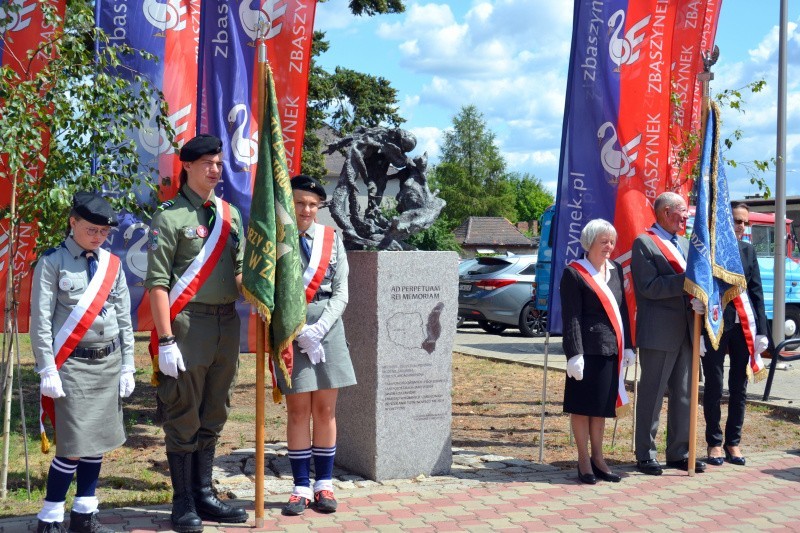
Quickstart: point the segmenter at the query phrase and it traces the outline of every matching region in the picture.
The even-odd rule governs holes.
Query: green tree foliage
[[[403,0],[350,0],[349,6],[354,15],[360,16],[365,15],[370,16],[378,14],[393,13],[401,13],[405,11]]]
[[[24,69],[21,76],[5,65],[0,72],[0,99],[3,103],[0,119],[0,152],[7,155],[7,163],[0,168],[0,179],[8,183],[17,182],[16,220],[24,222],[38,221],[37,250],[52,246],[62,240],[72,195],[77,190],[111,190],[116,193],[111,200],[115,208],[141,214],[143,210],[133,192],[134,188],[156,191],[150,177],[153,170],[141,161],[136,151],[136,140],[129,132],[140,127],[151,112],[149,102],[160,102],[160,109],[155,121],[165,130],[167,138],[174,138],[174,133],[168,122],[162,94],[137,73],[132,73],[132,82],[120,77],[121,55],[140,53],[127,47],[110,46],[107,35],[95,26],[92,0],[69,1],[63,26],[57,15],[47,3],[40,3],[52,28],[65,27],[65,31],[54,30],[36,53],[46,63],[38,73],[31,73],[29,56],[13,58]],[[96,56],[94,43],[99,43],[102,52]],[[98,162],[93,173],[92,160],[95,155]],[[3,216],[11,216],[7,209]]]
[[[441,161],[434,170],[431,178],[432,188],[439,188],[441,197],[448,203],[442,213],[450,222],[452,226],[456,226],[469,216],[501,216],[513,221],[517,221],[516,198],[516,187],[512,180],[506,175],[505,162],[495,142],[495,135],[487,126],[483,116],[473,104],[461,108],[460,112],[453,118],[453,129],[445,132]]]
[[[397,92],[387,79],[366,74],[340,67],[336,67],[335,72],[329,77],[335,92],[334,98],[329,103],[331,107],[330,121],[332,126],[343,135],[350,134],[357,126],[374,127],[384,124],[397,126],[406,121],[398,115]]]
[[[462,250],[456,239],[451,227],[453,225],[444,217],[440,216],[431,227],[409,238],[408,243],[420,250],[435,251],[454,251],[460,254]]]
[[[530,223],[539,219],[543,213],[545,209],[554,203],[554,196],[545,188],[540,179],[528,174],[524,174],[512,173],[510,177],[515,186],[516,202],[516,208],[518,216],[518,221],[524,221]]]

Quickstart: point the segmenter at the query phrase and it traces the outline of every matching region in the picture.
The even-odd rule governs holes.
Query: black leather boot
[[[193,460],[193,486],[195,507],[200,517],[204,519],[224,523],[243,523],[247,521],[248,517],[246,510],[234,507],[220,500],[215,494],[212,488],[212,475],[213,461],[215,454],[215,447],[211,446],[204,449],[196,451],[192,454]]]
[[[38,519],[37,528],[37,533],[65,533],[67,531],[62,522],[46,522]]]
[[[171,517],[173,530],[182,533],[197,533],[203,531],[202,521],[196,512],[191,488],[192,478],[192,453],[186,452],[168,452],[167,456],[173,488],[173,503]]]
[[[70,514],[69,533],[114,533],[112,529],[107,528],[100,523],[97,518],[95,513],[78,513],[72,510]]]

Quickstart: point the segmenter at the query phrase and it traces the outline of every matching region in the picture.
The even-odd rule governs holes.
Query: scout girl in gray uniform
[[[94,193],[80,192],[75,194],[69,220],[69,234],[61,246],[45,252],[36,265],[32,284],[30,337],[43,396],[53,399],[55,415],[56,453],[48,473],[47,490],[42,510],[38,515],[38,532],[63,532],[65,497],[74,473],[77,478],[77,489],[70,516],[70,532],[110,532],[97,521],[98,500],[95,495],[103,454],[122,445],[125,439],[120,397],[128,397],[134,390],[134,341],[131,321],[129,293],[123,269],[119,267],[106,300],[78,344],[59,367],[55,348],[62,328],[69,329],[68,318],[88,287],[97,270],[99,249],[112,227],[118,225],[117,217],[106,200]]]
[[[295,485],[292,495],[282,511],[283,515],[300,515],[310,505],[312,496],[317,511],[329,513],[335,512],[337,505],[333,492],[332,473],[336,447],[336,427],[335,410],[338,388],[355,384],[356,380],[346,341],[341,317],[348,300],[348,266],[346,253],[340,237],[335,235],[330,261],[324,276],[314,296],[308,304],[306,323],[295,342],[291,389],[283,380],[281,373],[277,373],[279,387],[286,396],[288,417],[287,428],[288,451]],[[315,240],[322,240],[323,227],[314,222],[320,205],[327,197],[320,182],[312,177],[301,175],[291,179],[300,240],[302,269],[306,270]],[[312,492],[309,473],[312,455],[314,459],[316,480]],[[311,428],[313,415],[313,447]]]

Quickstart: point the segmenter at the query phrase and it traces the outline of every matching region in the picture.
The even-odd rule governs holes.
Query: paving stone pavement
[[[207,521],[206,533],[256,531],[493,531],[497,530],[552,531],[800,531],[800,452],[770,452],[748,456],[745,468],[724,464],[692,477],[683,472],[667,469],[662,477],[639,474],[631,464],[615,470],[624,476],[621,483],[599,483],[593,486],[580,484],[574,471],[563,471],[551,466],[498,456],[482,456],[466,450],[455,450],[452,475],[358,485],[356,480],[338,478],[339,511],[328,516],[311,510],[299,517],[283,517],[279,513],[288,493],[267,493],[264,528],[255,529],[253,499],[236,500],[236,504],[247,509],[250,520],[246,524],[224,527]],[[170,531],[169,506],[151,506],[102,510],[100,521],[114,530],[136,532]],[[35,516],[0,520],[0,532],[35,532]],[[274,461],[281,450],[273,448],[266,453]],[[236,492],[233,482],[228,490]]]

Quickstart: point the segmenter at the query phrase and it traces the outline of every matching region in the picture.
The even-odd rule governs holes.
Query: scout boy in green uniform
[[[173,487],[172,525],[175,530],[185,532],[202,531],[202,518],[231,524],[247,521],[246,511],[221,502],[211,489],[212,469],[216,443],[228,416],[232,388],[238,368],[240,321],[234,305],[240,294],[243,253],[242,222],[238,210],[215,195],[214,190],[222,175],[222,142],[214,136],[202,134],[187,142],[180,151],[182,166],[180,192],[174,199],[163,204],[154,217],[150,228],[148,269],[145,285],[149,290],[155,331],[151,344],[151,353],[157,366],[158,396],[164,407],[164,426],[166,450]]]
[[[125,443],[121,398],[129,397],[134,389],[134,342],[127,282],[119,258],[101,248],[113,226],[118,226],[117,216],[107,201],[95,193],[79,192],[74,195],[67,236],[61,245],[45,252],[35,267],[32,284],[30,338],[40,379],[43,449],[49,446],[44,434],[44,421],[49,419],[57,433],[56,452],[49,470],[43,507],[38,516],[38,533],[56,533],[66,531],[63,524],[66,493],[74,475],[77,479],[77,488],[70,515],[69,530],[74,532],[111,533],[96,518],[98,502],[95,492],[104,454]]]

